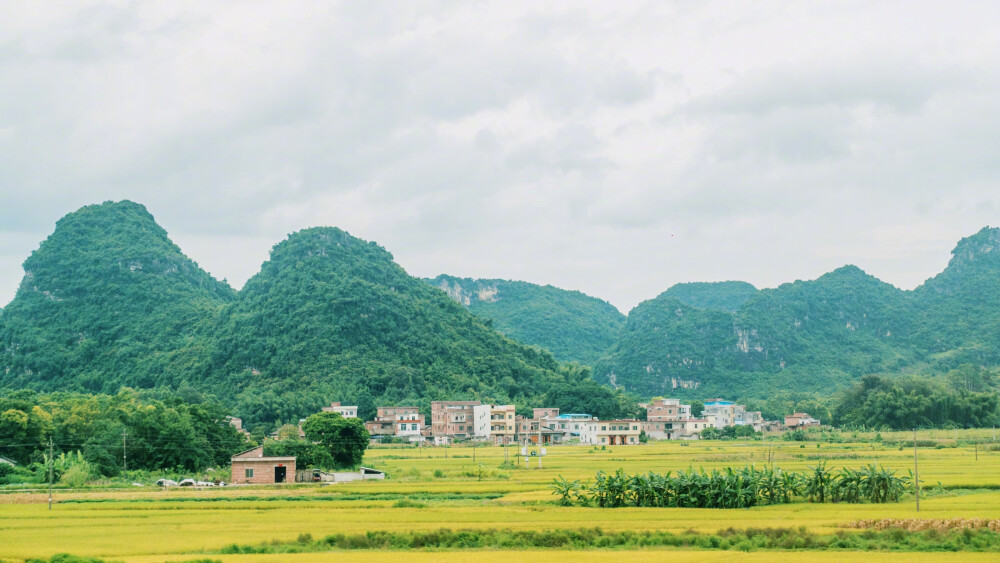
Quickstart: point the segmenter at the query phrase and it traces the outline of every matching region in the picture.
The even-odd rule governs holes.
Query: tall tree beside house
[[[326,449],[337,466],[345,468],[351,468],[359,466],[369,442],[370,436],[363,422],[357,418],[345,418],[334,412],[321,412],[308,417],[303,424],[303,430],[307,439],[318,443]]]

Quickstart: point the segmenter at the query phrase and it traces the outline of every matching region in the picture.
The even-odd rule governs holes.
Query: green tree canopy
[[[340,467],[356,467],[360,464],[370,439],[369,433],[360,419],[356,418],[344,418],[339,413],[331,412],[321,412],[308,417],[303,424],[303,431],[308,439],[317,442],[326,448],[336,465]]]

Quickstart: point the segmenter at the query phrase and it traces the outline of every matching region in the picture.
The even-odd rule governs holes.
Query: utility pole
[[[476,463],[476,450],[477,444],[475,440],[473,442],[473,463]]]
[[[127,479],[127,430],[123,430],[123,472],[126,479]]]
[[[52,491],[54,467],[54,460],[53,443],[50,435],[49,444],[49,455],[48,496],[48,510],[51,510],[52,504]]]
[[[538,423],[538,455],[539,469],[542,469],[542,457],[543,445],[542,424],[542,420],[539,416]]]
[[[920,510],[919,499],[920,501],[920,490],[918,466],[916,429],[914,429],[914,480],[915,484],[916,506],[916,511],[919,512]]]

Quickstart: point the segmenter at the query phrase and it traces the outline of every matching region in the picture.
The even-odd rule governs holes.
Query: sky
[[[849,263],[899,288],[910,289],[944,269],[957,240],[1000,221],[1000,3],[903,1],[477,2],[172,2],[9,2],[0,7],[0,306],[12,300],[23,273],[21,265],[64,215],[86,204],[128,199],[144,204],[184,252],[212,274],[239,289],[287,234],[311,226],[332,225],[384,246],[411,275],[517,279],[586,292],[626,311],[679,282],[744,280],[763,288],[817,276]]]

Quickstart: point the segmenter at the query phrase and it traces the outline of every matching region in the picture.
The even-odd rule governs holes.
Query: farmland
[[[508,454],[519,463],[503,466],[504,448],[458,446],[443,448],[386,447],[367,451],[364,463],[387,472],[391,479],[329,486],[301,485],[160,490],[155,488],[56,490],[54,510],[47,510],[45,492],[5,491],[0,496],[0,559],[15,561],[64,553],[123,561],[181,561],[206,558],[223,561],[316,561],[344,556],[340,549],[320,540],[339,533],[347,544],[377,530],[402,542],[415,533],[468,530],[499,544],[475,555],[482,560],[517,558],[540,561],[567,556],[562,550],[538,548],[523,550],[503,539],[507,535],[560,531],[601,535],[606,540],[614,534],[668,533],[671,538],[721,537],[733,549],[750,549],[749,559],[773,559],[776,554],[739,539],[746,529],[783,529],[781,533],[821,544],[838,534],[878,534],[850,526],[862,520],[917,519],[939,522],[954,519],[1000,520],[1000,455],[991,430],[971,431],[926,431],[919,434],[919,471],[924,493],[917,514],[912,493],[905,495],[902,502],[886,504],[812,504],[804,502],[747,509],[603,508],[557,505],[550,484],[557,477],[590,481],[597,470],[636,473],[771,466],[802,472],[824,460],[830,468],[857,468],[872,463],[907,474],[913,463],[912,434],[836,434],[824,442],[740,441],[664,442],[604,449],[575,446],[550,447],[539,470],[537,457],[529,457],[528,466],[512,447]],[[668,548],[672,559],[695,560],[730,557],[733,553],[691,544],[681,547],[630,544],[619,547],[636,561],[663,559]],[[977,554],[923,552],[898,551],[879,553],[887,559],[965,560]],[[468,550],[431,547],[413,552],[413,561],[466,559]],[[782,552],[782,559],[800,557],[818,561],[844,557],[836,551],[799,551]],[[578,561],[596,560],[608,554],[601,549],[585,549],[571,555]],[[365,551],[371,561],[396,558],[399,554]],[[238,548],[262,553],[230,553]]]

